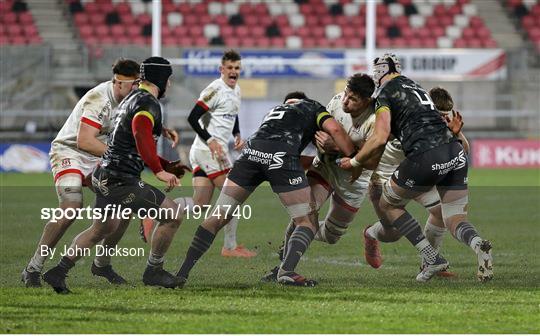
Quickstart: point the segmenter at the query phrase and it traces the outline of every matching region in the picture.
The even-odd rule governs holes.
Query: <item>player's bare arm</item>
[[[470,146],[468,141],[464,135],[462,131],[462,129],[464,125],[463,118],[460,112],[458,111],[452,110],[452,119],[445,115],[444,117],[449,129],[456,135],[461,142],[463,146],[466,153],[469,153]]]
[[[374,159],[378,162],[384,151],[384,147],[390,136],[391,123],[391,117],[389,107],[381,107],[376,112],[375,128],[373,134],[367,140],[360,150],[353,159],[345,158],[341,160],[340,167],[347,170],[357,167],[364,166],[368,161],[371,167]]]
[[[352,155],[355,151],[355,147],[350,138],[345,131],[341,125],[333,118],[327,118],[321,125],[324,131],[330,135],[334,141],[341,152],[348,156]]]
[[[107,148],[107,145],[98,139],[99,132],[101,131],[97,128],[88,124],[81,122],[77,135],[77,147],[82,150],[95,156],[100,157],[103,155]]]
[[[177,146],[179,141],[179,136],[176,130],[163,127],[162,133],[163,137],[164,137],[172,142],[171,147],[173,148]]]
[[[245,142],[242,138],[240,133],[239,124],[239,119],[237,114],[235,121],[235,122],[232,133],[234,138],[234,148],[235,150],[239,150],[244,146]]]
[[[340,153],[339,149],[333,140],[333,138],[327,133],[323,131],[317,131],[315,135],[315,139],[317,147],[322,150],[326,153]]]

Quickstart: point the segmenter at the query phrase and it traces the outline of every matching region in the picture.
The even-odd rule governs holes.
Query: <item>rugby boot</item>
[[[456,273],[449,271],[449,266],[448,268],[440,271],[436,273],[437,278],[438,277],[447,278],[456,277],[457,275]],[[426,262],[422,257],[421,267],[420,265],[420,271],[422,271],[425,266],[426,268],[427,263]]]
[[[475,248],[477,255],[478,261],[478,265],[477,277],[480,282],[487,282],[493,278],[493,260],[491,252],[492,246],[491,242],[487,240],[482,240],[479,245]]]
[[[247,258],[251,258],[257,255],[257,253],[249,250],[242,245],[238,245],[235,249],[228,249],[224,247],[223,247],[221,251],[221,255],[224,257],[232,257]]]
[[[56,293],[61,294],[67,294],[72,293],[67,287],[65,280],[67,277],[65,270],[59,266],[55,266],[48,271],[43,274],[43,280],[47,283],[53,288]]]
[[[160,266],[147,266],[143,275],[143,283],[148,286],[156,286],[173,289],[177,287],[182,287],[186,280],[170,273],[166,271]]]
[[[261,280],[263,282],[277,282],[279,267],[280,266],[277,266],[273,268],[262,277]]]
[[[367,231],[370,226],[369,226],[364,229],[363,233],[364,243],[364,254],[366,262],[372,267],[376,269],[381,267],[383,261],[379,246],[379,241],[370,237],[367,233]]]
[[[438,255],[437,256],[435,262],[431,264],[426,262],[426,266],[420,271],[416,277],[416,280],[420,282],[426,282],[428,281],[440,271],[448,269],[449,264],[442,256]]]
[[[94,264],[96,263],[92,263],[91,269],[91,273],[95,276],[98,276],[103,277],[109,281],[109,283],[119,285],[127,284],[127,282],[124,278],[114,271],[111,265],[108,265],[103,267],[99,267]]]
[[[25,268],[22,272],[21,276],[21,280],[25,285],[28,288],[37,288],[42,287],[41,280],[41,273],[36,271],[32,272],[27,270],[26,266]]]
[[[317,282],[314,280],[305,278],[305,277],[297,273],[293,272],[285,272],[281,275],[278,275],[277,280],[277,282],[284,285],[304,287],[313,287],[317,285]]]

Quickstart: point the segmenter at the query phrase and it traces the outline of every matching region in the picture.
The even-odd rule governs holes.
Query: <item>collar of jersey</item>
[[[139,89],[141,89],[150,93],[151,91],[150,92],[150,88],[149,86],[142,83],[140,84],[139,85]]]

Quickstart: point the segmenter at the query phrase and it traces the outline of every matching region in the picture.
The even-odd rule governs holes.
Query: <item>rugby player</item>
[[[262,181],[269,181],[273,191],[277,194],[295,224],[295,228],[288,241],[287,251],[280,266],[277,278],[278,282],[289,285],[306,286],[314,286],[317,282],[307,279],[294,271],[301,257],[306,251],[318,229],[316,205],[299,158],[301,152],[313,138],[317,130],[321,129],[330,134],[342,152],[351,155],[355,150],[350,139],[342,128],[320,103],[310,99],[300,92],[294,92],[286,96],[285,103],[272,109],[266,116],[257,132],[251,136],[242,152],[241,156],[235,163],[226,180],[212,213],[217,209],[218,215],[209,216],[196,231],[195,236],[177,275],[186,280],[191,269],[211,245],[217,233],[230,219],[232,210],[227,213],[226,209],[234,209],[242,204]]]
[[[394,139],[387,142],[384,152],[377,168],[373,173],[369,189],[370,199],[379,218],[383,217],[379,204],[384,184],[388,181],[394,172],[405,157],[398,139]],[[424,236],[438,252],[441,246],[444,234],[447,230],[442,215],[438,190],[434,187],[427,192],[413,199],[427,209],[429,215],[424,228]],[[401,236],[398,230],[387,226],[384,230],[380,220],[364,229],[364,253],[367,263],[376,269],[382,265],[382,258],[379,247],[378,241],[387,242],[397,241]],[[453,111],[454,104],[451,95],[444,88],[435,87],[430,90],[430,95],[436,108],[446,120],[449,127],[462,143],[465,153],[469,153],[469,143],[461,131],[463,124],[460,113]],[[438,276],[449,277],[456,275],[446,270],[437,273]]]
[[[183,204],[178,205],[156,188],[145,183],[139,177],[146,164],[160,181],[166,182],[168,192],[179,184],[178,177],[171,173],[179,163],[171,163],[157,156],[156,142],[162,131],[162,116],[161,107],[158,100],[164,96],[170,83],[172,69],[170,63],[162,57],[150,57],[141,64],[140,72],[141,82],[138,89],[130,93],[118,107],[114,122],[114,127],[101,163],[92,173],[92,184],[96,193],[96,202],[94,208],[103,209],[112,204],[122,205],[137,213],[140,209],[153,209],[160,210],[159,225],[152,236],[151,248],[143,278],[143,284],[171,288],[178,286],[179,279],[163,269],[164,256],[181,222]],[[71,250],[77,252],[72,255],[63,256],[58,265],[43,274],[43,279],[58,293],[64,294],[70,292],[65,282],[68,272],[81,257],[79,252],[93,247],[100,241],[115,231],[124,220],[117,214],[103,219],[95,219],[91,227],[79,234],[72,243]]]
[[[190,150],[190,160],[193,170],[193,186],[194,190],[193,201],[196,206],[211,205],[211,200],[215,188],[222,189],[227,173],[232,169],[228,151],[228,144],[230,136],[234,136],[234,150],[240,150],[244,144],[240,132],[238,114],[240,110],[241,92],[238,82],[241,69],[241,56],[234,50],[224,51],[219,69],[222,76],[209,84],[201,93],[188,118],[188,122],[197,134]],[[248,258],[256,256],[256,252],[252,251],[237,243],[236,235],[239,218],[235,217],[224,227],[224,244],[220,254],[225,257],[243,257]]]
[[[316,202],[318,211],[331,196],[331,203],[325,219],[319,222],[319,229],[314,239],[334,245],[344,235],[359,209],[366,195],[372,171],[367,169],[363,171],[361,177],[352,183],[350,181],[350,173],[337,167],[336,159],[341,156],[339,149],[328,134],[323,131],[317,131],[315,136],[318,152],[306,174]],[[369,75],[359,73],[347,78],[345,90],[335,95],[327,105],[327,110],[346,131],[356,148],[360,147],[370,134],[372,124],[370,120],[374,119],[374,101],[371,97],[375,87],[374,83]],[[291,221],[286,232],[284,243],[278,253],[281,260],[286,251],[287,244],[290,235],[295,229],[294,221]],[[276,266],[265,275],[261,280],[266,281],[276,281],[279,266]]]
[[[467,182],[467,172],[468,162],[462,145],[440,116],[427,92],[416,83],[401,74],[401,66],[396,56],[392,54],[386,54],[374,60],[374,79],[378,88],[375,125],[373,134],[353,159],[344,158],[339,162],[342,168],[352,170],[352,179],[360,176],[362,165],[376,157],[380,158],[384,148],[391,135],[399,139],[406,157],[393,174],[391,179],[384,185],[380,205],[385,225],[394,227],[416,247],[427,264],[416,277],[417,281],[426,282],[438,272],[447,268],[448,262],[433,248],[425,237],[418,222],[406,211],[405,207],[408,201],[428,191],[435,185],[440,196],[442,213],[445,224],[455,238],[471,247],[477,255],[478,265],[477,278],[481,281],[487,281],[493,277],[491,249],[491,243],[481,238],[474,227],[467,219],[468,193]]]
[[[107,148],[106,144],[108,135],[112,128],[112,112],[122,100],[137,84],[139,76],[139,64],[133,60],[125,59],[118,59],[112,67],[113,76],[112,80],[100,84],[87,92],[78,102],[56,137],[52,142],[50,153],[50,160],[60,209],[80,209],[83,205],[83,192],[82,187],[89,184],[87,178],[94,168]],[[45,246],[48,252],[54,248],[74,219],[60,218],[56,222],[50,221],[44,226],[43,232],[35,252],[22,273],[22,280],[27,287],[41,287],[41,273],[46,259],[49,255],[43,252]],[[113,270],[110,264],[110,258],[104,256],[95,258],[90,271],[95,275],[106,277],[109,282],[117,284],[125,283],[124,279]],[[118,232],[107,237],[103,244],[112,247],[116,245],[126,227],[120,226]]]

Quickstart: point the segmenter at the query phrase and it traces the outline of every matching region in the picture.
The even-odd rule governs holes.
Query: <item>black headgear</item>
[[[167,86],[167,82],[169,78],[172,74],[172,68],[169,61],[164,58],[155,56],[146,59],[141,63],[140,68],[140,77],[142,80],[146,80],[157,86],[159,89],[158,99],[164,96]]]

